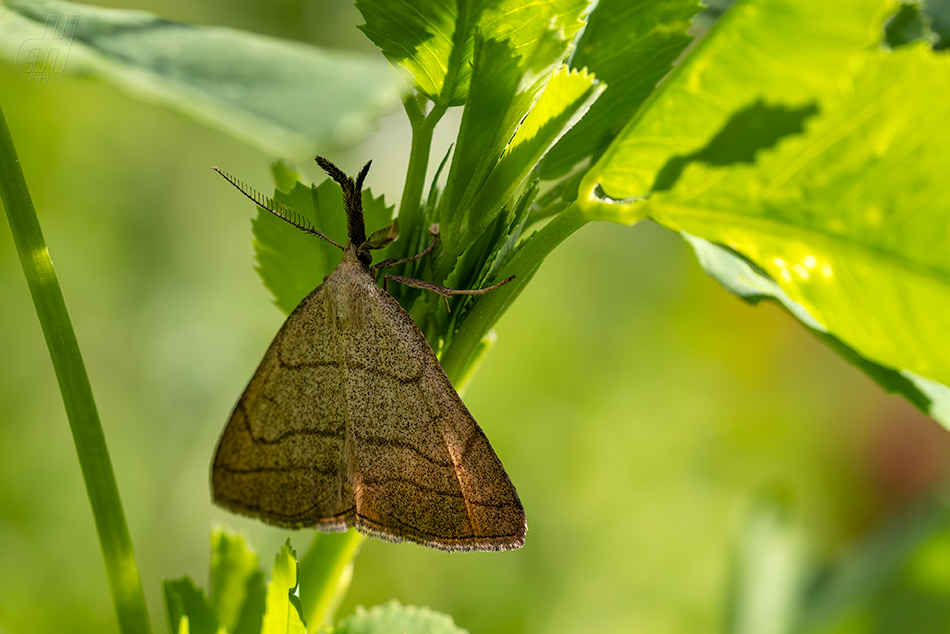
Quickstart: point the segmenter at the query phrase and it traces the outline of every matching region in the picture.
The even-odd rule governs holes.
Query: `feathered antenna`
[[[288,206],[273,199],[263,195],[250,186],[220,169],[215,167],[212,168],[255,204],[302,231],[318,236],[342,250],[342,246],[324,234],[316,230],[306,218]]]
[[[363,182],[371,165],[371,161],[366,163],[355,180],[347,175],[330,161],[317,155],[314,159],[322,169],[335,181],[340,185],[343,191],[344,205],[347,217],[348,240],[358,247],[366,243],[366,238],[361,194]]]

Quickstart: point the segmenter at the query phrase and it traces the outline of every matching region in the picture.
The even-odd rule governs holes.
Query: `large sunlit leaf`
[[[112,83],[136,97],[170,106],[258,147],[270,154],[300,158],[352,144],[373,127],[378,119],[397,105],[403,81],[381,60],[223,28],[174,23],[140,11],[115,10],[54,0],[19,2],[1,0],[0,5],[0,52],[28,75],[28,81],[56,81],[63,73],[95,76]]]
[[[756,304],[763,300],[771,300],[784,307],[817,337],[848,361],[858,367],[889,392],[899,394],[917,407],[945,424],[950,424],[950,389],[907,372],[903,372],[872,362],[859,354],[833,335],[809,313],[807,309],[790,298],[778,283],[757,267],[730,249],[684,233],[684,237],[693,249],[699,263],[708,274],[722,284],[726,289],[752,304]]]
[[[740,0],[656,91],[653,97],[625,127],[587,176],[588,185],[598,182],[613,200],[647,195],[659,171],[672,157],[685,156],[704,148],[737,112],[759,102],[796,109],[814,103],[823,111],[823,99],[834,99],[849,86],[861,61],[875,54],[881,34],[881,20],[886,4],[884,0],[845,0],[829,4],[803,3],[792,0]],[[611,209],[590,211],[610,215]]]
[[[761,269],[825,331],[869,362],[899,372],[927,395],[944,393],[950,378],[950,250],[948,243],[950,176],[944,163],[950,142],[950,60],[919,42],[890,51],[879,45],[889,4],[878,0],[852,0],[826,5],[778,0],[748,0],[737,4],[656,94],[584,178],[585,210],[593,218],[630,222],[647,215],[670,228],[728,246]],[[736,153],[730,123],[752,113],[762,126],[747,126],[749,148]],[[933,399],[928,410],[945,423],[949,422]],[[598,190],[611,199],[621,203],[596,198]],[[650,194],[646,203],[633,198]]]
[[[671,70],[672,64],[692,39],[686,32],[690,25],[690,18],[700,9],[698,0],[652,0],[645,2],[631,2],[627,0],[600,0],[589,18],[589,22],[570,61],[571,68],[586,68],[607,85],[607,89],[583,119],[563,137],[541,164],[541,178],[553,179],[568,172],[572,166],[589,156],[597,156],[606,148],[617,133],[652,92],[657,83]]]
[[[788,139],[776,152],[764,153],[757,166],[725,169],[700,164],[689,167],[674,189],[651,198],[651,215],[662,223],[730,246],[753,260],[832,333],[875,362],[950,384],[950,344],[945,335],[950,325],[950,250],[947,245],[950,216],[950,178],[943,166],[950,137],[950,68],[945,59],[933,59],[925,46],[888,55],[883,53],[856,78],[853,90],[844,103],[832,105],[810,128],[808,137]]]

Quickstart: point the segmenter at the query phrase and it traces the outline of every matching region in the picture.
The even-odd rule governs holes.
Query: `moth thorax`
[[[343,275],[339,276],[333,289],[329,294],[335,319],[340,324],[350,324],[350,328],[362,328],[366,320],[364,312],[370,309],[370,298],[366,296],[366,290],[360,282],[360,275],[366,274],[358,269],[362,267],[356,263],[352,263],[344,269],[341,265]]]

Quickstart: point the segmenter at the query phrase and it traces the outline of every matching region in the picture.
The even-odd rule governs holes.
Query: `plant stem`
[[[316,534],[313,544],[300,562],[298,582],[301,602],[309,634],[313,634],[330,623],[339,602],[349,585],[349,579],[346,573],[365,538],[359,533],[352,529],[344,533]]]
[[[406,237],[403,243],[401,257],[406,257],[421,251],[423,232],[420,232],[419,224],[422,216],[422,198],[435,125],[445,112],[446,108],[436,106],[427,116],[422,113],[419,98],[414,95],[406,98],[404,105],[412,127],[412,137],[409,161],[404,187],[399,209],[400,234]]]
[[[115,479],[89,381],[61,291],[5,118],[0,109],[0,199],[4,205],[16,247],[46,341],[60,388],[94,517],[120,628],[124,634],[147,634],[150,630],[145,602]]]

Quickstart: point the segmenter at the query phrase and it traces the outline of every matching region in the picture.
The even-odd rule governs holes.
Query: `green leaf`
[[[169,106],[260,148],[268,154],[311,158],[315,152],[351,145],[370,130],[380,117],[398,104],[401,79],[379,60],[228,29],[170,22],[144,12],[115,10],[52,0],[22,2],[0,1],[0,49],[23,70],[40,78],[60,76],[64,73],[94,76],[111,82],[136,97]],[[44,33],[48,17],[61,15],[59,37]],[[42,66],[45,59],[56,60],[50,69]]]
[[[910,42],[919,40],[928,41],[937,37],[930,31],[929,22],[917,5],[901,4],[897,12],[888,19],[885,24],[885,40],[892,49]]]
[[[589,221],[580,212],[579,205],[571,205],[522,242],[497,273],[494,279],[504,279],[513,275],[517,278],[497,290],[479,297],[477,302],[472,303],[470,309],[465,315],[465,327],[453,334],[450,345],[440,357],[441,365],[453,382],[465,376],[472,360],[479,349],[484,335],[530,280],[546,256],[564,240]]]
[[[648,195],[659,170],[674,156],[686,156],[706,146],[736,112],[758,101],[793,108],[815,103],[823,114],[827,109],[823,101],[846,89],[856,69],[850,65],[881,53],[870,49],[874,42],[875,21],[885,7],[884,0],[846,0],[823,6],[789,0],[742,0],[726,13],[698,46],[656,90],[650,102],[631,119],[587,176],[583,189],[589,193],[599,183],[612,199],[623,199]],[[588,213],[611,218],[609,210],[588,209]],[[800,44],[802,38],[813,38],[806,47]]]
[[[211,537],[211,600],[206,599],[203,591],[197,588],[190,578],[164,582],[164,586],[169,620],[174,634],[178,634],[179,625],[186,622],[190,631],[195,634],[215,634],[221,630],[234,634],[256,634],[260,633],[264,608],[264,575],[258,569],[258,557],[242,538],[225,528],[214,528]]]
[[[312,546],[300,561],[299,572],[300,598],[304,616],[308,624],[308,632],[317,632],[322,627],[331,625],[336,609],[348,589],[352,578],[353,562],[365,538],[353,528],[343,533],[315,533]]]
[[[169,623],[172,629],[172,634],[180,634],[179,629],[183,618],[187,618],[188,630],[191,634],[217,634],[219,626],[214,609],[207,600],[202,590],[198,589],[188,576],[178,580],[164,581],[163,586]]]
[[[264,608],[264,600],[265,590],[263,573],[258,569],[258,556],[245,542],[243,538],[224,528],[216,528],[212,531],[211,588],[211,603],[215,611],[218,623],[229,632],[236,634],[255,634],[260,631]]]
[[[274,295],[276,304],[286,313],[290,313],[302,299],[322,283],[324,276],[332,272],[342,259],[340,250],[318,237],[303,232],[260,208],[257,217],[252,221],[258,270],[264,283]],[[319,185],[306,186],[297,181],[289,191],[276,190],[274,199],[288,206],[308,220],[319,231],[342,244],[346,242],[346,220],[340,187],[330,179],[326,179]],[[363,190],[364,217],[368,231],[386,226],[392,222],[393,207],[387,207],[383,197],[374,198],[370,189]],[[275,166],[275,180],[286,182],[286,168]],[[384,249],[373,254],[375,260],[386,259],[388,250]]]
[[[946,50],[950,45],[950,3],[945,0],[925,0],[921,3],[923,12],[930,20],[929,28],[939,38],[933,45],[934,50]]]
[[[934,50],[944,50],[950,47],[950,3],[945,0],[910,0],[898,5],[897,10],[885,21],[885,42],[893,48],[914,41],[923,41],[929,43]]]
[[[431,610],[425,607],[403,606],[396,600],[391,600],[385,604],[374,607],[368,610],[358,606],[356,613],[340,621],[334,633],[341,634],[467,634],[467,631],[455,625],[451,617]]]
[[[802,609],[798,624],[792,631],[798,634],[830,634],[840,632],[855,634],[876,634],[880,632],[946,632],[950,626],[950,604],[946,599],[950,590],[950,512],[945,501],[937,499],[925,501],[888,524],[852,549],[848,556],[829,569],[820,572]]]
[[[266,609],[260,634],[305,634],[306,630],[301,617],[299,602],[293,593],[297,586],[297,566],[295,554],[288,540],[276,557],[271,581],[267,588],[266,601]]]
[[[521,123],[496,165],[488,174],[474,201],[470,203],[468,216],[482,219],[482,224],[469,225],[468,232],[476,241],[468,244],[456,263],[455,269],[444,281],[451,287],[479,287],[497,281],[493,277],[520,237],[529,206],[537,192],[536,188],[528,188],[530,200],[519,200],[520,214],[498,215],[502,208],[512,202],[519,193],[522,199],[528,176],[547,150],[583,113],[602,91],[595,79],[583,71],[573,71],[562,65],[553,75],[541,96]],[[466,299],[461,298],[460,304],[465,307]]]
[[[754,164],[757,152],[772,148],[785,136],[803,133],[805,119],[817,114],[817,106],[811,104],[797,108],[788,108],[781,106],[772,106],[758,101],[752,105],[734,114],[719,133],[703,148],[685,156],[671,157],[660,170],[652,187],[654,192],[671,189],[686,167],[693,163],[701,163],[713,166],[725,166],[738,163]]]
[[[590,9],[588,0],[552,0],[545,2],[528,2],[524,0],[503,0],[499,2],[484,2],[485,6],[477,25],[477,31],[483,38],[508,42],[521,60],[521,67],[542,76],[552,67],[560,63],[569,54],[578,32],[586,25],[586,15]],[[539,55],[539,51],[546,50],[546,54]],[[557,34],[553,39],[550,34]]]
[[[598,157],[653,91],[656,85],[671,69],[673,63],[692,39],[686,32],[690,25],[690,18],[700,9],[698,0],[656,0],[632,3],[628,0],[600,0],[592,13],[570,62],[571,68],[585,68],[607,85],[607,89],[581,121],[567,133],[545,158],[541,165],[541,177],[546,180],[557,178],[567,173],[573,166],[589,156]]]
[[[295,592],[298,588],[297,564],[288,540],[276,557],[271,581],[265,589],[263,573],[258,570],[258,557],[242,538],[224,527],[212,530],[212,599],[208,600],[189,578],[164,583],[169,622],[174,634],[187,634],[188,630],[198,634],[267,634],[304,633],[303,607]],[[314,546],[301,564],[306,568],[299,580],[304,588],[310,616],[315,617],[311,631],[316,632],[331,614],[336,602],[348,586],[352,562],[363,536],[351,531],[340,535],[318,535]]]
[[[530,50],[516,50],[509,41],[476,38],[471,95],[464,112],[444,194],[439,206],[439,221],[446,252],[446,265],[450,266],[468,243],[477,238],[496,216],[520,179],[511,174],[494,179],[489,178],[525,118],[550,80],[567,50],[569,43],[560,31],[546,30],[544,36],[532,41]],[[533,119],[528,129],[532,132],[537,131],[559,96],[553,90],[539,116]],[[579,82],[590,90],[590,77],[576,74],[557,84],[555,90],[574,89]],[[562,132],[562,124],[549,140],[538,144],[545,147]],[[518,157],[515,173],[521,172],[526,157]],[[576,110],[587,100],[587,94],[575,105]],[[480,205],[475,205],[476,197],[480,197]],[[574,112],[570,112],[565,118],[570,119]]]
[[[529,107],[531,97],[515,105],[519,85],[523,72],[512,46],[505,41],[485,40],[478,38],[475,49],[474,89],[461,121],[457,144],[440,204],[439,219],[444,247],[457,255],[466,243],[466,238],[473,233],[469,228],[472,223],[470,206],[475,196]],[[491,219],[482,217],[475,221],[484,228]]]
[[[449,106],[463,105],[468,96],[473,64],[475,32],[479,32],[483,39],[508,40],[514,50],[525,51],[528,56],[548,29],[559,30],[566,40],[571,40],[583,25],[580,15],[586,8],[586,0],[558,0],[542,3],[527,3],[522,0],[507,0],[495,3],[484,0],[449,0],[445,2],[418,2],[411,0],[357,0],[356,5],[367,22],[360,28],[384,53],[393,64],[404,69],[412,79],[413,87],[432,101]]]
[[[663,225],[729,247],[763,271],[824,330],[869,363],[900,373],[931,399],[930,413],[948,425],[950,417],[936,412],[950,378],[950,249],[946,248],[946,227],[950,225],[946,149],[950,144],[950,61],[919,43],[888,52],[876,44],[888,4],[877,0],[850,0],[829,5],[773,0],[747,0],[736,5],[667,81],[586,176],[581,188],[584,211],[592,218],[632,221],[647,215]],[[803,134],[792,134],[756,153],[752,166],[736,155],[728,165],[689,162],[669,190],[650,192],[651,186],[669,161],[714,151],[717,137],[739,113],[759,102],[774,114],[816,107],[818,112],[806,120]],[[599,186],[611,199],[625,199],[618,205],[594,195]],[[647,203],[632,199],[650,194]]]
[[[889,392],[899,394],[921,410],[950,427],[950,390],[937,388],[941,386],[908,372],[904,373],[877,364],[863,357],[836,337],[828,333],[827,329],[812,316],[805,307],[789,298],[780,285],[759,268],[733,251],[684,232],[683,236],[693,249],[699,263],[708,274],[722,284],[726,289],[752,304],[756,304],[763,300],[772,300],[785,308],[815,335],[844,358],[862,370]]]
[[[290,165],[278,159],[271,167],[272,174],[276,182],[276,188],[284,192],[288,192],[292,190],[296,183],[302,179],[299,173]]]
[[[437,101],[445,89],[446,80],[453,84],[457,81],[450,74],[450,62],[459,14],[456,2],[417,2],[409,0],[357,0],[356,6],[367,23],[359,27],[370,40],[379,47],[393,65],[403,68],[410,76],[415,89],[433,101]],[[458,72],[459,64],[452,66],[453,75]],[[451,85],[447,99],[454,101],[451,97],[453,90]]]
[[[545,153],[587,110],[603,91],[603,85],[585,71],[570,70],[563,66],[553,74],[543,93],[524,119],[471,204],[472,216],[490,218],[513,196]],[[472,232],[478,231],[478,225],[474,225]]]
[[[728,605],[726,633],[731,634],[785,634],[798,607],[802,592],[805,563],[805,544],[803,532],[794,520],[786,493],[779,489],[759,496],[754,500],[735,543],[733,561],[732,597]]]
[[[948,183],[942,163],[950,136],[944,122],[950,114],[950,78],[945,63],[929,68],[917,50],[899,52],[864,69],[848,102],[817,119],[807,138],[790,139],[778,152],[765,156],[756,168],[733,167],[716,175],[710,166],[692,166],[690,175],[670,192],[651,198],[652,216],[664,224],[727,245],[750,258],[781,284],[786,293],[845,343],[872,361],[950,385],[950,342],[942,335],[950,325],[950,252],[945,247],[945,228],[950,222],[950,208],[946,196]]]

